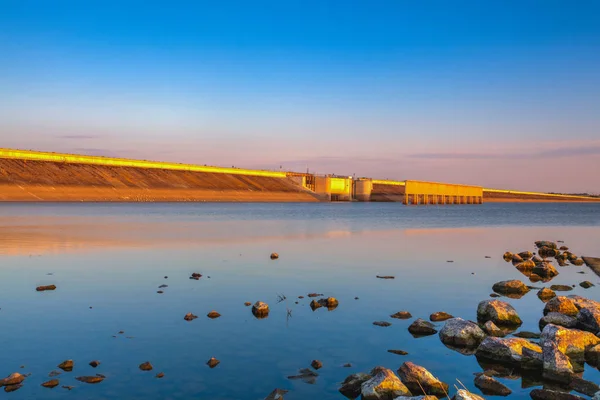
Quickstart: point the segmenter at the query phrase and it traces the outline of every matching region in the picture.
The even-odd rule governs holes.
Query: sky
[[[394,179],[416,179],[471,184],[518,190],[600,193],[600,2],[594,1],[426,1],[309,1],[95,1],[0,0],[0,147],[87,154],[237,167],[294,170]]]

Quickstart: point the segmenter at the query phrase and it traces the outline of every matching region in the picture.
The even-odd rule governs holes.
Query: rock
[[[415,336],[423,336],[432,335],[438,332],[435,328],[435,326],[429,322],[419,318],[412,323],[408,328],[409,332]]]
[[[553,324],[561,326],[568,328],[575,328],[577,325],[577,319],[573,317],[555,312],[551,312],[546,315],[539,320],[539,327],[542,331],[544,327],[549,324]]]
[[[322,307],[322,305],[316,300],[312,300],[310,304],[311,309],[314,311],[317,309]]]
[[[192,273],[189,279],[198,280],[202,277],[202,274],[198,273],[194,272],[196,273]]]
[[[195,315],[190,312],[191,313],[187,313],[184,317],[184,320],[189,321],[193,320],[199,317]]]
[[[309,293],[307,296],[310,298],[318,297],[323,296],[323,294],[317,293]]]
[[[517,269],[526,275],[531,272],[531,271],[536,265],[536,263],[532,260],[526,260],[519,263],[514,264],[516,269]]]
[[[568,357],[558,349],[557,345],[551,341],[547,340],[542,343],[543,357],[543,377],[546,379],[562,383],[570,383],[571,380],[574,374],[573,367]]]
[[[403,355],[401,356],[408,355],[408,352],[401,350],[387,350],[387,352],[398,355]]]
[[[252,305],[252,303],[250,302],[245,302],[244,305],[247,306],[247,307]]]
[[[207,315],[208,318],[215,319],[220,317],[221,315],[217,312],[213,310],[214,311],[209,312]]]
[[[100,361],[95,360],[93,361],[92,361],[88,364],[91,366],[94,368],[95,368],[101,364]]]
[[[541,347],[522,338],[505,338],[487,337],[482,341],[475,354],[478,359],[489,360],[504,364],[520,364],[522,360],[522,349],[527,348],[541,354],[542,350]]]
[[[73,370],[74,364],[73,360],[66,360],[59,364],[58,367],[59,368],[67,372],[69,372]]]
[[[392,371],[383,367],[376,367],[371,372],[372,378],[362,383],[361,388],[362,400],[392,400],[400,396],[410,396],[412,395],[410,391]]]
[[[316,370],[321,369],[323,365],[321,361],[317,360],[313,360],[311,363],[311,366]]]
[[[484,326],[485,330],[486,333],[491,336],[498,337],[502,337],[506,336],[506,333],[491,321],[487,321]]]
[[[350,375],[342,382],[339,392],[348,398],[354,399],[360,396],[361,392],[361,385],[365,382],[372,378],[372,376],[364,373],[359,373]]]
[[[5,386],[16,385],[20,384],[25,380],[25,376],[19,373],[14,372],[16,373],[13,373],[7,377],[2,379],[0,379],[0,387]]]
[[[44,286],[40,286],[36,287],[36,291],[52,291],[56,289],[56,286],[54,285],[48,285]]]
[[[583,256],[581,257],[585,264],[594,272],[598,275],[600,276],[600,258],[590,257],[585,257]]]
[[[553,298],[547,302],[543,312],[545,315],[551,312],[557,312],[566,315],[576,317],[580,310],[575,306],[575,302],[571,299],[567,297],[561,296]]]
[[[524,260],[528,260],[532,258],[533,257],[533,253],[529,251],[525,251],[517,254]]]
[[[430,315],[430,321],[437,322],[444,321],[449,319],[454,318],[452,315],[445,312],[436,312]]]
[[[514,254],[512,258],[512,261],[513,265],[516,265],[523,262],[524,260],[518,254]]]
[[[556,293],[552,290],[547,288],[542,288],[542,289],[538,291],[537,295],[539,299],[543,301],[547,301],[555,297],[556,297]]]
[[[261,318],[265,318],[268,316],[270,309],[269,311],[269,306],[265,303],[261,301],[257,301],[252,307],[252,312],[255,317],[261,319]]]
[[[582,308],[577,315],[577,321],[580,328],[587,331],[597,334],[600,332],[600,308],[596,307],[591,307],[587,308]]]
[[[79,376],[81,377],[76,377],[75,379],[81,382],[87,383],[90,384],[94,384],[102,382],[104,379],[104,377],[100,376]]]
[[[372,323],[374,325],[382,327],[388,327],[392,325],[392,324],[386,321],[376,321]]]
[[[485,400],[484,398],[478,395],[472,393],[464,389],[459,389],[456,394],[452,397],[452,400]]]
[[[338,307],[339,303],[339,302],[336,298],[332,297],[329,297],[325,299],[319,299],[318,302],[321,306],[325,307],[330,311]]]
[[[477,320],[483,323],[491,320],[493,322],[497,325],[521,326],[522,322],[515,309],[508,303],[497,300],[486,300],[479,303],[477,311]]]
[[[216,367],[220,362],[219,360],[214,357],[211,357],[206,363],[211,369]]]
[[[600,386],[596,383],[585,380],[577,376],[573,376],[569,385],[569,387],[579,393],[584,394],[588,396],[593,396],[598,393],[600,395]]]
[[[352,366],[352,364],[351,363],[347,363],[345,364],[341,367],[347,368],[351,368]]]
[[[480,329],[478,325],[470,321],[467,321],[461,318],[454,318],[447,321],[444,326],[440,331],[439,335],[440,339],[444,344],[456,347],[477,347],[485,337],[485,333]]]
[[[490,395],[507,396],[513,392],[510,389],[492,377],[488,376],[483,373],[475,378],[474,382],[475,386],[481,390],[483,394]]]
[[[288,391],[286,390],[279,389],[275,389],[263,400],[284,400],[284,395],[288,393]]]
[[[535,265],[539,264],[545,261],[540,257],[541,256],[535,255],[536,256],[532,257],[531,261],[533,261]]]
[[[50,380],[41,384],[42,387],[51,388],[53,388],[59,385],[59,380],[55,379],[51,379],[53,380]]]
[[[540,343],[542,345],[546,342],[554,342],[556,345],[559,351],[570,357],[572,362],[574,361],[580,363],[585,360],[585,354],[586,350],[590,349],[594,346],[600,343],[600,338],[589,332],[573,329],[566,328],[552,324],[547,324],[542,332]]]
[[[580,287],[587,289],[592,287],[595,285],[589,281],[584,281],[579,284]]]
[[[391,315],[390,317],[392,318],[401,319],[408,319],[412,318],[412,316],[410,312],[406,311],[400,311],[396,313]]]
[[[549,258],[556,257],[559,255],[559,251],[555,249],[547,247],[543,247],[538,250],[538,255],[542,258],[544,259]]]
[[[55,371],[51,371],[48,375],[50,376],[48,377],[53,377],[57,376],[61,374],[61,371],[53,370]]]
[[[538,249],[544,247],[553,248],[551,249],[556,249],[557,247],[556,243],[555,243],[551,241],[547,241],[543,240],[544,241],[536,241],[535,244]]]
[[[521,338],[530,339],[539,339],[541,336],[541,334],[527,331],[523,331],[513,334],[513,336]]]
[[[139,369],[143,371],[149,371],[153,369],[153,367],[151,363],[147,361],[139,365]]]
[[[555,291],[572,291],[573,289],[573,287],[566,285],[551,285],[551,287],[550,288]]]
[[[532,273],[537,275],[543,278],[552,278],[558,275],[559,274],[555,267],[553,266],[549,263],[541,263],[537,265],[531,270]]]
[[[502,296],[496,293],[491,293],[489,296],[493,298],[498,298]]]
[[[156,378],[160,379],[164,377],[166,375],[162,372],[160,372],[156,374],[155,378]]]
[[[570,262],[574,265],[577,266],[582,266],[584,263],[583,259],[579,258],[577,259],[576,259]]]
[[[400,367],[397,372],[400,379],[413,394],[436,395],[434,396],[443,397],[448,393],[448,385],[435,378],[428,370],[423,367],[410,362],[405,362]]]
[[[590,365],[596,367],[600,366],[600,344],[596,345],[588,348],[585,352],[585,361]]]
[[[24,385],[21,384],[16,384],[12,385],[8,385],[4,387],[4,391],[7,392],[11,392],[15,391],[19,389]]]
[[[566,246],[562,246],[558,249],[560,250],[563,251],[567,251],[570,249]]]
[[[319,375],[315,372],[307,368],[302,368],[304,369],[300,369],[298,375],[288,376],[287,378],[292,380],[299,379],[303,380],[305,383],[312,384],[316,383],[316,379]]]
[[[511,261],[513,257],[513,253],[507,251],[507,252],[504,253],[503,258],[506,262],[507,262]]]
[[[377,275],[376,278],[383,279],[395,279],[395,277],[393,276],[385,275],[383,276]]]
[[[275,260],[279,258],[279,257],[278,253],[271,253],[270,258],[271,260]]]
[[[518,280],[509,280],[507,281],[503,281],[495,283],[492,288],[494,292],[501,294],[525,294],[530,290],[522,281]]]
[[[543,369],[543,354],[535,350],[530,349],[523,346],[522,350],[521,361],[520,365],[521,369],[526,370],[530,370],[538,372]]]
[[[74,386],[64,385],[61,387],[70,391],[74,388]]]
[[[163,284],[158,287],[159,289],[166,288],[169,286],[165,284]]]
[[[162,294],[165,292],[161,290],[158,290],[157,292],[158,294]]]
[[[535,389],[530,392],[530,395],[533,400],[585,400],[584,398],[579,396],[564,392],[546,389]]]

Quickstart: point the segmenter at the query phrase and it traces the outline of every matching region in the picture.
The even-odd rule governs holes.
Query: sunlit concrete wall
[[[455,184],[406,180],[405,186],[404,204],[481,204],[483,201],[483,188],[480,186],[476,186]]]
[[[287,173],[259,170],[251,170],[245,169],[202,166],[190,164],[186,164],[127,159],[69,154],[42,152],[0,148],[0,158],[43,161],[67,163],[103,165],[108,166],[130,167],[173,170],[180,170],[198,172],[223,173],[239,175],[273,177],[285,178]]]
[[[367,202],[371,200],[371,195],[373,188],[373,181],[370,179],[359,179],[354,181],[354,199],[363,202]]]

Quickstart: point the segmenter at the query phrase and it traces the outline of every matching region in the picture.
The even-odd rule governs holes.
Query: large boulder
[[[537,265],[531,270],[532,273],[537,275],[541,277],[541,278],[550,279],[558,275],[559,274],[555,267],[553,266],[549,263],[541,263]]]
[[[392,400],[400,396],[412,396],[410,391],[391,370],[381,367],[376,367],[371,372],[372,378],[368,380],[361,385],[361,394],[363,400]]]
[[[490,395],[507,396],[513,392],[503,384],[492,377],[484,374],[479,374],[474,381],[475,386],[481,390],[483,394]]]
[[[528,293],[529,289],[522,281],[518,280],[509,280],[507,281],[503,281],[495,283],[492,288],[494,292],[505,295],[512,294],[518,294],[522,295]]]
[[[487,334],[491,336],[499,337],[503,337],[507,335],[507,333],[505,330],[501,329],[491,321],[487,321],[484,325],[484,329]]]
[[[544,341],[542,345],[543,363],[543,377],[546,379],[562,383],[570,383],[574,374],[573,367],[568,357],[560,351],[555,343],[551,341]]]
[[[452,397],[452,400],[485,400],[484,398],[478,395],[472,393],[464,389],[459,389],[456,394]]]
[[[535,350],[530,349],[523,346],[522,350],[521,361],[520,365],[521,369],[526,370],[539,371],[543,369],[543,354]]]
[[[354,399],[360,396],[361,392],[361,388],[362,384],[372,378],[372,376],[368,374],[362,373],[359,373],[350,375],[343,381],[339,390],[341,394],[348,398]]]
[[[397,372],[400,379],[412,393],[417,394],[434,395],[440,397],[444,397],[448,392],[449,386],[435,378],[428,370],[423,367],[410,362],[404,362]]]
[[[454,318],[447,321],[442,329],[440,330],[439,335],[440,339],[444,344],[456,347],[477,347],[486,336],[484,332],[480,329],[478,325],[470,321],[467,321],[461,318]]]
[[[548,301],[544,309],[544,314],[551,312],[559,312],[559,313],[571,316],[576,317],[581,309],[590,308],[600,308],[600,302],[592,300],[576,295],[572,295],[568,296],[559,296]]]
[[[477,311],[477,320],[483,323],[491,320],[493,322],[498,325],[520,326],[522,322],[515,309],[508,303],[498,300],[486,300],[479,303]]]
[[[590,307],[586,308],[582,308],[577,315],[577,321],[580,328],[587,331],[597,334],[600,332],[600,308],[596,307]]]
[[[552,324],[568,328],[575,328],[577,325],[577,319],[573,317],[555,312],[551,312],[546,315],[540,319],[539,324],[540,331],[543,330],[546,325]]]
[[[570,357],[572,362],[583,363],[585,359],[585,351],[600,343],[600,338],[589,332],[573,329],[566,328],[552,324],[548,324],[543,330],[541,335],[540,344],[543,346],[545,342],[551,342],[555,343],[559,351]]]
[[[478,359],[486,360],[496,362],[503,364],[513,364],[520,365],[522,361],[523,348],[527,348],[538,353],[542,353],[541,347],[525,339],[519,338],[507,338],[487,337],[482,341],[475,354]]]

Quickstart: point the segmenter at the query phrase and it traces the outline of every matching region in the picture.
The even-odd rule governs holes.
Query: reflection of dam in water
[[[116,158],[7,149],[0,149],[0,201],[125,201],[129,202],[184,201],[235,202],[306,202],[325,201],[398,202],[408,205],[422,205],[481,204],[485,201],[599,201],[600,198],[488,189],[478,186],[410,180],[402,181],[380,180],[346,176],[231,168]]]

